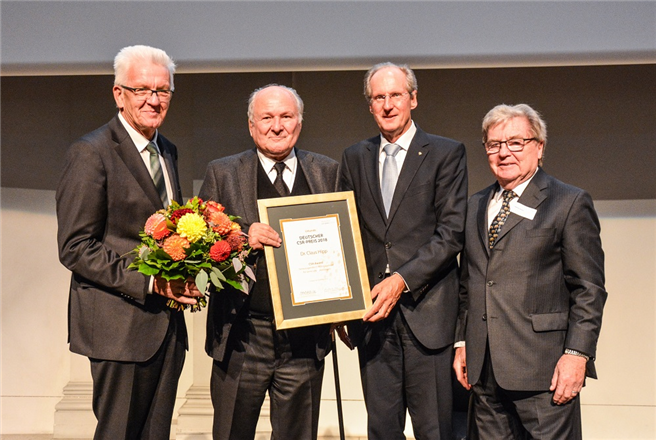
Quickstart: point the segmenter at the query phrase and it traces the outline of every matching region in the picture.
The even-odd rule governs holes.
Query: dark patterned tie
[[[502,194],[503,198],[502,206],[500,210],[491,225],[489,229],[489,248],[492,249],[493,248],[498,237],[500,231],[507,218],[510,213],[509,203],[513,198],[517,197],[516,193],[508,190],[504,190]]]
[[[383,165],[381,190],[386,214],[389,216],[389,213],[395,188],[398,178],[398,169],[395,157],[400,150],[400,146],[396,144],[388,144],[383,148],[386,155],[385,160]]]
[[[166,187],[162,170],[160,162],[159,155],[157,148],[153,142],[149,142],[146,148],[150,154],[150,163],[152,178],[158,191],[159,195],[164,207],[168,206],[168,197]]]
[[[283,179],[283,172],[286,166],[283,162],[277,162],[274,166],[277,173],[277,175],[273,183],[274,186],[282,198],[283,197],[291,195],[289,189]]]

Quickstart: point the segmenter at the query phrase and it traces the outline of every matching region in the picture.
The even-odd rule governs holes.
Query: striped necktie
[[[150,162],[151,174],[152,178],[164,207],[168,206],[168,197],[167,193],[166,186],[160,162],[158,150],[154,142],[149,142],[146,148],[150,154]]]

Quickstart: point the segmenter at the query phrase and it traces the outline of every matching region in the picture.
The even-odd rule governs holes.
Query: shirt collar
[[[394,143],[400,146],[403,150],[407,151],[416,133],[417,129],[414,121],[411,121],[411,125],[407,131],[400,137]],[[390,143],[381,133],[380,136],[381,141],[379,153],[382,153],[384,147]]]
[[[268,174],[272,171],[274,166],[277,161],[270,158],[261,153],[258,148],[257,153],[258,157],[266,173]],[[297,158],[295,154],[295,148],[293,148],[287,157],[282,161],[290,171],[294,174],[297,163]]]
[[[537,172],[537,171],[539,167],[537,167],[533,174],[532,174],[530,178],[520,184],[512,190],[517,196],[517,198],[521,197],[521,196],[530,182]],[[505,189],[504,188],[500,186],[500,187],[496,194],[495,195],[495,199],[499,199],[502,197],[501,195]]]
[[[120,121],[128,133],[128,134],[139,152],[142,152],[151,141],[147,139],[140,133],[136,130],[128,123],[120,112],[119,112],[118,116]],[[157,142],[156,142],[158,135],[157,129],[152,140],[157,147]]]

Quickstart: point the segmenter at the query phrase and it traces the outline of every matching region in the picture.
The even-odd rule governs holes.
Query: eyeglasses
[[[392,102],[396,104],[400,102],[403,98],[405,95],[409,95],[411,93],[409,92],[406,92],[402,93],[395,93],[384,95],[378,95],[371,98],[372,103],[383,104],[386,100],[388,97]]]
[[[514,138],[503,141],[490,141],[483,143],[483,147],[484,146],[488,155],[495,154],[499,152],[501,148],[502,144],[506,144],[509,151],[514,152],[519,152],[523,150],[526,144],[532,141],[536,141],[536,138]]]
[[[165,102],[169,102],[173,94],[173,90],[165,89],[135,88],[121,85],[119,86],[123,88],[132,92],[135,96],[141,100],[145,100],[149,99],[154,94],[158,97],[160,101]]]

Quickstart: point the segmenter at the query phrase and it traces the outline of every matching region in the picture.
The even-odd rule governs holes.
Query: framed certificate
[[[283,329],[360,319],[372,303],[353,191],[257,200],[261,221],[271,226],[282,237],[282,245],[278,248],[265,246],[265,255],[277,329]]]

